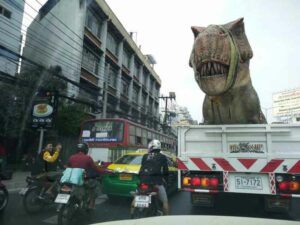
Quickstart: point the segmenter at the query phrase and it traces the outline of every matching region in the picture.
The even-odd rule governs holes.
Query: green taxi
[[[139,181],[138,173],[140,169],[141,165],[142,157],[147,152],[132,152],[124,155],[112,164],[110,164],[107,168],[109,172],[104,175],[102,182],[103,190],[102,188],[103,193],[107,195],[110,198],[116,197],[118,196],[131,197],[130,191],[135,191]],[[167,188],[167,192],[170,193],[177,190],[178,186],[177,176],[177,172],[176,157],[175,157],[164,152],[161,152],[167,156],[169,169],[169,174]]]

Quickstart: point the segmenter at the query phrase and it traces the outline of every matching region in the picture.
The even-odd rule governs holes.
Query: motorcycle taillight
[[[139,186],[140,189],[144,191],[148,190],[149,189],[149,185],[145,183],[141,183]]]
[[[62,192],[71,192],[72,188],[71,187],[67,185],[63,185],[61,189]]]

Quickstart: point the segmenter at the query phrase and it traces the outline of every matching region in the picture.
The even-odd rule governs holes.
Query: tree
[[[13,140],[19,144],[15,148],[17,149],[15,158],[20,159],[21,154],[30,142],[29,140],[35,140],[37,144],[38,138],[37,133],[31,126],[31,120],[32,106],[36,97],[36,93],[40,89],[56,91],[61,95],[58,96],[67,96],[67,82],[59,78],[63,76],[60,66],[56,66],[48,69],[37,67],[27,67],[22,69],[22,73],[16,76],[17,80],[14,84],[0,83],[0,103],[2,107],[0,109],[0,136],[3,136],[7,139]],[[51,138],[58,139],[58,137],[70,137],[78,139],[80,125],[86,117],[84,110],[84,106],[69,100],[64,99],[60,97],[55,123],[56,126],[52,129],[47,131],[46,137]]]

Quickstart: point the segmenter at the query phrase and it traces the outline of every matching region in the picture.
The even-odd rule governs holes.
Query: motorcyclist
[[[169,213],[169,209],[168,200],[165,187],[164,186],[167,182],[169,172],[168,169],[167,157],[164,155],[160,153],[161,149],[161,142],[158,140],[153,139],[148,145],[148,154],[145,154],[142,159],[141,167],[139,172],[140,178],[141,181],[145,180],[146,181],[150,181],[158,190],[158,195],[163,204],[163,211],[164,215],[168,215]],[[159,171],[154,174],[155,175],[150,175],[150,176],[144,173],[145,167],[159,167],[157,168],[153,168],[154,171]],[[155,165],[153,164],[147,164],[148,159],[152,159],[156,161]],[[151,170],[152,168],[147,168],[145,169],[147,170]]]
[[[62,145],[61,144],[57,144],[55,148],[56,149],[53,149],[53,145],[50,143],[49,142],[46,146],[38,156],[33,165],[31,171],[31,175],[33,175],[34,176],[44,172],[56,171],[59,163],[59,158],[62,147]]]
[[[91,178],[96,176],[100,172],[94,163],[93,159],[89,156],[87,155],[88,151],[88,145],[85,143],[81,143],[77,145],[77,153],[71,155],[68,161],[67,166],[71,168],[80,168],[85,169],[87,178]],[[96,185],[97,185],[95,180],[89,180],[88,184],[89,194],[90,200],[88,208],[90,209],[94,209],[95,205],[96,193]]]

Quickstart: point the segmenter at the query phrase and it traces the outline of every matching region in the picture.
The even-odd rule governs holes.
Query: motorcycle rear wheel
[[[74,218],[75,214],[75,206],[72,204],[66,204],[68,205],[63,205],[58,214],[58,225],[68,225],[72,224],[73,221],[71,220]]]
[[[7,189],[4,187],[0,187],[0,212],[4,211],[4,210],[6,207],[8,203],[8,200],[9,198]]]
[[[35,188],[33,189],[29,189],[26,193],[23,199],[23,205],[26,211],[26,212],[31,214],[36,213],[42,210],[44,206],[44,205],[41,199],[39,199],[39,197],[41,193],[41,188]]]

